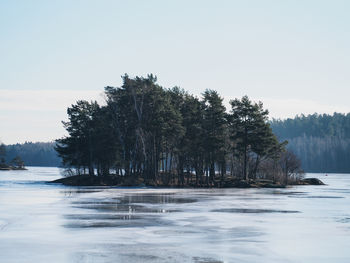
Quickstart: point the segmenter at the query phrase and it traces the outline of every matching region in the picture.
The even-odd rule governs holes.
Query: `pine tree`
[[[206,170],[209,171],[209,179],[213,181],[215,174],[215,163],[219,162],[223,163],[225,159],[225,139],[226,117],[226,110],[223,104],[223,100],[216,91],[212,90],[206,90],[203,94],[203,98],[202,102],[203,106],[203,125],[205,141],[204,147],[206,155],[205,157],[206,161]]]
[[[246,95],[240,99],[230,100],[231,108],[230,122],[232,135],[231,137],[235,142],[235,151],[237,151],[239,155],[243,157],[243,167],[242,176],[247,180],[249,179],[248,166],[248,159],[251,152],[255,158],[255,167],[252,172],[256,177],[257,169],[262,157],[271,155],[275,151],[277,150],[279,144],[277,139],[272,132],[268,122],[268,111],[263,109],[263,105],[261,102],[257,103],[252,103]]]
[[[62,158],[64,163],[68,165],[77,167],[78,169],[82,167],[88,167],[89,175],[94,175],[94,149],[93,144],[95,143],[94,139],[94,116],[100,106],[96,102],[78,101],[76,104],[67,109],[67,112],[69,120],[68,122],[63,122],[64,126],[70,136],[57,140],[56,150]]]

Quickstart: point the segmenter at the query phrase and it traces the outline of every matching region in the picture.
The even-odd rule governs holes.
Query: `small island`
[[[17,156],[14,158],[8,163],[6,163],[6,147],[2,142],[0,145],[0,171],[19,170],[27,170],[24,165],[24,163],[21,157]]]
[[[201,184],[191,183],[182,185],[175,183],[168,183],[166,184],[162,182],[148,182],[145,184],[142,178],[133,179],[133,178],[113,175],[103,176],[77,175],[74,176],[70,176],[48,182],[49,183],[56,183],[68,186],[102,186],[125,187],[148,187],[181,188],[286,188],[288,185],[279,183],[272,180],[263,179],[249,180],[248,181],[237,178],[227,177],[223,181],[220,177],[216,177],[211,185],[205,184]],[[305,178],[290,183],[289,185],[324,185],[322,181],[316,178]]]
[[[268,110],[264,109],[262,102],[252,102],[246,95],[240,99],[230,100],[231,109],[227,111],[222,98],[216,90],[205,90],[199,98],[178,87],[166,89],[157,84],[157,78],[151,74],[146,77],[131,78],[127,75],[122,76],[123,85],[119,87],[105,87],[106,105],[101,106],[95,101],[90,102],[81,100],[67,109],[68,121],[63,123],[69,135],[57,140],[56,150],[66,168],[66,177],[52,182],[75,186],[142,186],[165,187],[191,187],[195,188],[208,187],[226,188],[233,187],[284,187],[291,185],[323,184],[319,179],[303,179],[304,174],[300,161],[295,154],[286,149],[287,141],[279,141],[271,129],[268,117]]]

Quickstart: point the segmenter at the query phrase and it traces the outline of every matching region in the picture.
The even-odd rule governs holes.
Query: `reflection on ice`
[[[347,217],[340,219],[339,222],[344,223],[350,223],[350,217]]]
[[[297,198],[316,198],[327,199],[331,199],[344,198],[343,196],[300,196]]]
[[[82,202],[78,202],[80,203],[75,203],[74,208],[88,209],[92,209],[104,212],[118,212],[139,213],[166,213],[179,211],[180,210],[171,209],[155,208],[139,205],[130,204],[110,203],[104,203],[96,202],[98,203],[88,202],[86,203]]]
[[[196,263],[223,263],[223,261],[218,261],[214,259],[210,258],[209,258],[193,257],[193,261]]]
[[[137,194],[126,194],[117,198],[91,199],[79,199],[79,201],[72,201],[71,203],[73,208],[77,208],[82,213],[64,215],[65,219],[69,219],[69,221],[63,225],[67,228],[88,228],[111,227],[146,227],[167,224],[171,224],[157,214],[180,212],[180,209],[162,207],[161,205],[176,204],[183,204],[196,202],[196,199],[179,197],[175,196],[175,193],[162,193],[158,194],[154,193]],[[87,214],[80,210],[86,210],[84,209],[94,210],[99,213],[91,214]]]
[[[281,191],[275,190],[277,191],[273,191],[272,194],[277,195],[287,195],[291,196],[293,195],[300,196],[298,195],[303,195],[307,194],[305,192],[295,191]]]
[[[210,211],[213,212],[217,212],[234,213],[299,213],[300,211],[285,210],[267,209],[263,209],[245,208],[225,208],[221,209],[215,209]]]

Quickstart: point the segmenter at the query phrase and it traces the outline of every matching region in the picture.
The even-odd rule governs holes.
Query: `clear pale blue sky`
[[[255,100],[262,100],[271,113],[271,117],[287,118],[299,113],[350,112],[350,76],[350,1],[296,1],[232,1],[164,1],[86,1],[38,1],[0,0],[0,140],[7,144],[28,141],[47,141],[65,135],[60,121],[65,119],[66,107],[78,99],[96,99],[103,101],[100,95],[106,85],[120,86],[120,76],[126,73],[132,76],[153,73],[157,75],[160,84],[166,87],[179,86],[198,95],[207,88],[216,89],[227,100],[247,94]]]

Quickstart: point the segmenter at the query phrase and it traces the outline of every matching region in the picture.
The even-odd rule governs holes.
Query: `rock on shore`
[[[306,178],[301,180],[297,183],[300,185],[325,185],[320,179],[316,178]]]
[[[100,176],[80,175],[75,175],[77,176],[72,176],[66,177],[52,181],[48,182],[49,183],[59,183],[64,185],[73,186],[114,186],[119,184],[120,183],[117,179],[116,177],[110,176]]]

